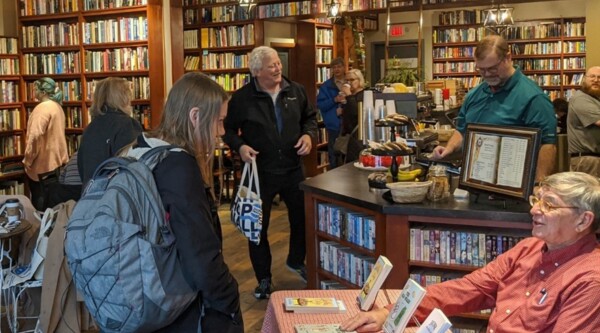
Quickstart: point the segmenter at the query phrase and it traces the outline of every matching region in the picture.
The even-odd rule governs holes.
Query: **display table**
[[[261,332],[268,333],[295,333],[294,325],[299,324],[338,324],[350,317],[355,315],[360,311],[356,300],[359,290],[300,290],[278,291],[271,294],[268,306],[265,315]],[[284,299],[287,297],[334,297],[339,300],[343,301],[347,309],[346,313],[336,314],[298,314],[291,312],[286,312],[284,308]],[[380,307],[395,302],[399,295],[401,290],[397,289],[379,290],[375,304]]]

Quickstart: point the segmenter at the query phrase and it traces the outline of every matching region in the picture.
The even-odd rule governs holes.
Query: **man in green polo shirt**
[[[457,129],[453,134],[445,147],[439,146],[435,147],[433,157],[438,160],[462,148],[463,140],[466,130],[467,124],[472,123],[511,126],[521,126],[541,129],[541,146],[538,157],[535,181],[538,182],[554,172],[557,140],[556,131],[557,121],[554,113],[553,106],[547,95],[531,80],[524,75],[518,67],[513,66],[508,44],[504,38],[495,35],[486,37],[479,42],[474,55],[476,68],[484,81],[468,93],[456,119]]]

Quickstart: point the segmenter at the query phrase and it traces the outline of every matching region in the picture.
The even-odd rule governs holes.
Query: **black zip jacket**
[[[275,109],[270,94],[258,90],[254,77],[251,81],[233,94],[229,104],[227,117],[224,124],[226,133],[223,138],[226,144],[237,152],[244,143],[260,153],[257,156],[257,165],[260,172],[283,174],[300,167],[300,157],[297,153],[298,148],[294,148],[298,140],[302,135],[307,134],[315,141],[317,133],[316,111],[309,102],[304,88],[299,84],[284,78],[276,103],[281,108],[283,127],[280,135],[276,123]]]

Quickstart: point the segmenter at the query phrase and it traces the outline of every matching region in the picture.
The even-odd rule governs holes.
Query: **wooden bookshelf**
[[[23,167],[21,162],[23,158],[25,138],[25,133],[24,129],[26,125],[23,106],[21,99],[20,64],[18,40],[16,37],[0,36],[0,150],[1,154],[0,163],[0,193],[13,194],[23,194],[24,190],[24,176]]]
[[[517,22],[502,33],[509,43],[514,64],[518,65],[526,76],[533,80],[553,99],[560,97],[569,98],[582,81],[586,69],[585,40],[585,18],[553,18]],[[434,79],[457,79],[463,81],[466,87],[472,88],[482,81],[475,69],[473,55],[477,42],[492,32],[482,26],[482,13],[478,10],[459,10],[451,12],[441,12],[439,19],[440,25],[433,27],[433,49],[432,66]]]
[[[17,0],[20,8],[18,23],[20,33],[22,68],[21,72],[22,98],[26,107],[30,110],[34,107],[32,86],[36,79],[47,76],[55,79],[65,96],[64,108],[67,118],[67,139],[71,152],[77,148],[78,137],[90,121],[88,112],[96,82],[102,79],[115,76],[122,77],[132,82],[134,114],[146,130],[158,125],[165,96],[163,46],[163,0],[137,0],[123,1],[123,6],[115,7],[101,0],[67,1]]]

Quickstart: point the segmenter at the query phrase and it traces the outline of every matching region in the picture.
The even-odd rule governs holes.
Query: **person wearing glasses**
[[[517,66],[513,66],[508,44],[502,36],[493,35],[484,38],[478,43],[474,54],[475,70],[481,75],[483,82],[471,90],[467,95],[456,119],[457,130],[453,133],[446,146],[438,146],[434,148],[433,159],[440,159],[462,149],[463,141],[467,125],[471,123],[537,128],[541,130],[541,137],[542,145],[539,152],[535,179],[537,182],[553,172],[555,167],[556,145],[557,141],[556,130],[557,122],[551,101],[535,82],[526,77]]]
[[[317,106],[322,117],[327,133],[327,142],[329,169],[337,168],[337,160],[333,145],[340,133],[341,119],[341,105],[347,102],[345,96],[341,91],[342,87],[345,82],[345,63],[343,58],[337,57],[330,62],[330,66],[332,77],[327,80],[320,86],[317,97]]]
[[[362,144],[358,139],[358,111],[359,105],[363,100],[363,96],[365,85],[365,80],[362,72],[358,69],[351,69],[346,74],[346,84],[344,84],[341,91],[346,97],[346,103],[342,105],[342,124],[340,134],[343,135],[349,134],[351,138],[348,143],[346,155],[344,157],[345,162],[350,162],[358,159],[360,152],[363,148]]]
[[[486,332],[500,333],[505,332],[597,332],[600,325],[600,249],[595,233],[600,223],[600,179],[581,172],[564,172],[551,175],[542,181],[535,195],[530,197],[532,221],[532,237],[526,238],[485,266],[461,278],[428,286],[426,294],[415,313],[416,319],[422,322],[435,307],[440,308],[446,315],[451,316],[486,309],[494,309],[491,314]],[[342,323],[340,328],[347,331],[368,332],[380,329],[390,310],[391,305],[366,312],[362,312]]]
[[[571,170],[585,172],[600,178],[600,66],[594,66],[587,70],[581,89],[575,92],[569,102],[569,111],[567,115],[567,126],[568,150],[571,157],[570,164]]]

